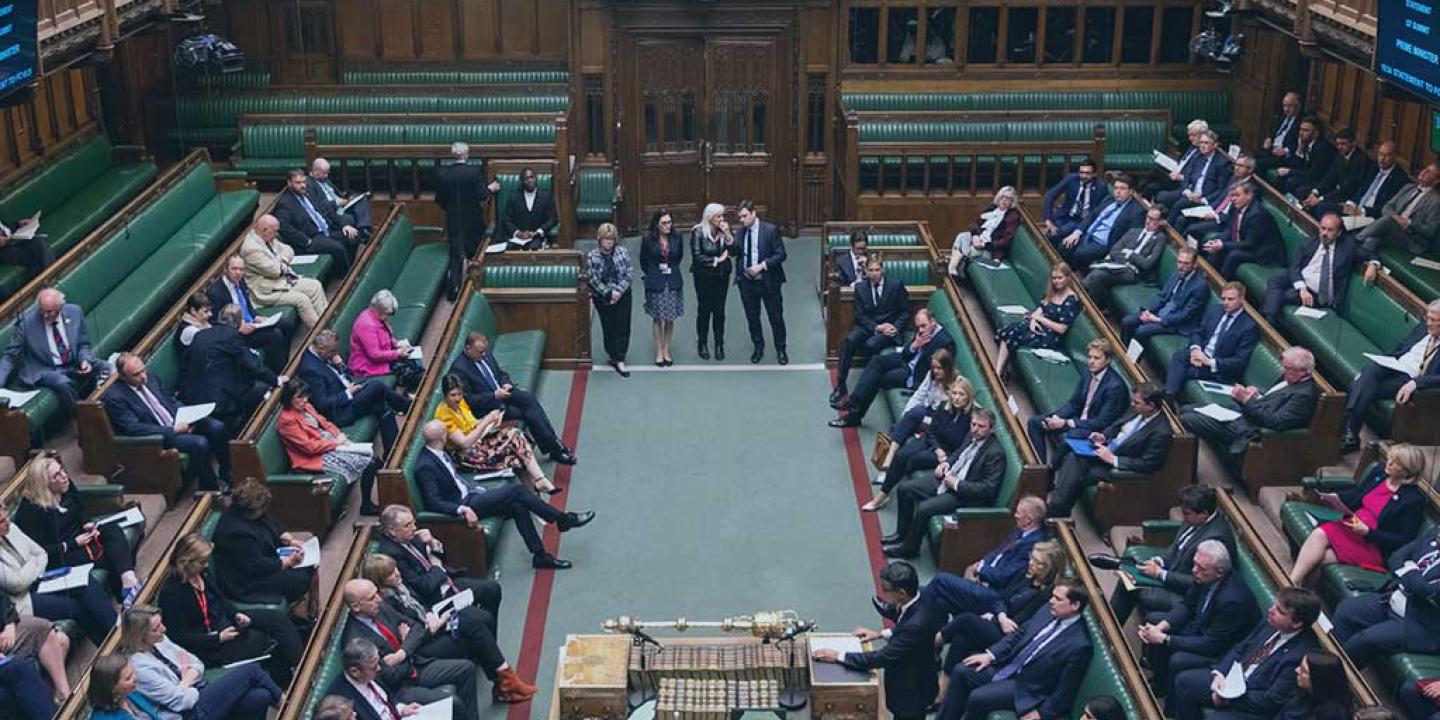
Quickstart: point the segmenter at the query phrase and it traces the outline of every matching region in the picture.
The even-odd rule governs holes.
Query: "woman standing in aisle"
[[[701,359],[710,359],[707,343],[709,332],[713,326],[715,342],[715,360],[724,360],[725,307],[733,271],[729,250],[734,246],[735,240],[724,218],[724,206],[717,203],[710,203],[703,210],[701,222],[692,229],[690,240],[692,252],[692,272],[695,277],[697,300],[697,353]]]
[[[609,363],[623,378],[631,376],[625,364],[630,338],[633,270],[627,249],[620,244],[618,230],[614,224],[606,222],[600,225],[597,232],[598,247],[588,253],[589,279],[593,303],[600,320],[604,346]]]
[[[644,275],[645,297],[645,312],[651,316],[656,345],[656,365],[663,368],[674,364],[670,352],[675,320],[683,315],[683,279],[677,270],[684,253],[683,243],[673,229],[673,217],[667,209],[661,208],[653,214],[646,234],[641,244],[640,262]]]

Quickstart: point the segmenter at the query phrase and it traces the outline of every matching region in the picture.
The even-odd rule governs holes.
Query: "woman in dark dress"
[[[649,228],[642,241],[640,252],[640,263],[643,273],[645,293],[645,312],[652,317],[652,325],[656,347],[656,365],[663,368],[674,364],[670,353],[675,320],[683,315],[683,281],[679,268],[684,252],[684,244],[679,234],[673,231],[673,219],[668,210],[659,209],[652,216]]]
[[[1321,651],[1313,651],[1306,654],[1295,670],[1297,688],[1289,703],[1285,705],[1275,720],[1346,720],[1351,717],[1351,700],[1342,662],[1334,655]]]
[[[186,311],[180,318],[173,340],[175,344],[179,361],[179,377],[186,377],[191,344],[198,333],[212,326],[213,310],[208,296],[203,292],[196,292],[187,298]]]
[[[704,209],[701,222],[692,229],[690,236],[692,259],[691,270],[695,280],[697,300],[697,353],[701,359],[710,359],[707,341],[712,327],[715,340],[715,360],[724,360],[725,307],[729,288],[733,281],[733,263],[730,252],[736,242],[724,216],[724,206],[717,203],[710,203]]]
[[[208,568],[215,547],[199,533],[190,533],[177,542],[173,555],[170,575],[159,594],[159,605],[166,620],[170,638],[210,666],[222,666],[268,654],[272,657],[264,664],[269,675],[280,686],[287,685],[302,651],[302,639],[294,623],[283,612],[261,609],[241,613],[221,594]]]
[[[600,321],[604,346],[609,363],[622,378],[631,376],[625,363],[630,340],[633,271],[627,249],[620,243],[619,232],[615,225],[607,222],[600,225],[597,231],[597,247],[589,252],[587,259],[592,302]]]
[[[305,559],[301,546],[288,532],[281,532],[267,514],[272,495],[265,484],[253,478],[247,478],[234,487],[231,507],[223,512],[214,532],[215,568],[221,591],[234,600],[247,603],[295,603],[309,594],[311,604],[315,603],[315,593],[309,593],[315,577],[315,567],[296,568]],[[276,551],[288,548],[283,558]]]
[[[135,571],[134,552],[118,523],[95,524],[89,520],[78,490],[70,480],[63,466],[56,457],[42,457],[31,464],[14,520],[15,524],[46,551],[49,561],[46,570],[92,563],[117,575],[120,583],[119,596],[125,608],[130,606],[138,594],[141,583]]]
[[[947,388],[948,400],[939,407],[926,410],[916,433],[892,438],[893,443],[898,446],[887,469],[877,479],[881,486],[872,499],[860,508],[865,511],[872,512],[884,506],[889,501],[889,494],[897,484],[915,472],[936,468],[952,454],[958,452],[968,440],[971,410],[974,405],[974,388],[968,379],[959,376]],[[936,354],[947,352],[941,349]]]
[[[1059,347],[1062,338],[1081,313],[1081,304],[1075,291],[1073,274],[1069,265],[1062,262],[1052,267],[1046,292],[1040,306],[1027,314],[1022,320],[1003,327],[996,333],[999,346],[995,368],[1002,378],[1006,376],[1008,365],[1013,354],[1022,348],[1053,349]]]

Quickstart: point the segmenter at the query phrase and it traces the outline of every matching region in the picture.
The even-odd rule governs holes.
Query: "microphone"
[[[641,628],[635,627],[625,631],[641,642],[642,645],[647,643],[663,649],[663,645],[654,638],[648,634]]]
[[[783,633],[777,640],[781,642],[791,640],[804,633],[816,629],[817,623],[812,620],[806,620],[797,623]]]

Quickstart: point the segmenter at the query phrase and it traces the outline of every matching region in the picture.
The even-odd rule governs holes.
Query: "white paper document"
[[[10,408],[17,408],[23,406],[39,394],[39,390],[23,391],[18,391],[0,388],[0,398],[7,400]]]
[[[447,696],[438,701],[422,706],[419,712],[413,715],[407,716],[407,720],[452,720],[453,712],[453,696]]]
[[[1313,319],[1320,319],[1325,317],[1329,312],[1310,307],[1300,306],[1295,309],[1295,316]]]
[[[1026,350],[1044,361],[1058,364],[1070,362],[1070,358],[1066,355],[1060,352],[1046,348],[1027,348]]]
[[[810,635],[809,640],[811,651],[823,649],[834,650],[842,656],[846,653],[859,653],[863,651],[860,639],[853,636],[822,636]]]
[[[1321,612],[1317,618],[1316,624],[1324,633],[1328,634],[1333,631],[1333,623],[1324,612]]]
[[[504,242],[490,244],[486,247],[484,252],[487,254],[495,254],[504,252],[508,247],[508,243]]]
[[[281,318],[280,314],[256,316],[254,321],[250,324],[256,328],[265,328],[276,324]]]
[[[1179,164],[1172,158],[1157,150],[1152,150],[1152,154],[1154,159],[1155,164],[1169,172],[1179,172],[1180,168]]]
[[[1342,220],[1345,229],[1353,231],[1367,226],[1373,223],[1376,219],[1366,216],[1345,216]]]
[[[67,574],[40,582],[36,592],[43,593],[60,592],[86,586],[89,581],[89,575],[94,566],[93,562],[71,567]]]
[[[1190,235],[1185,236],[1186,243],[1189,248],[1194,249],[1198,248],[1200,243],[1197,239]]]
[[[1116,271],[1129,269],[1129,266],[1122,263],[1103,261],[1090,264],[1091,269],[1116,270]]]
[[[33,238],[38,234],[40,227],[40,220],[41,212],[37,211],[35,215],[22,222],[19,227],[12,232],[11,239],[18,240],[29,240]]]
[[[1126,351],[1127,357],[1133,362],[1137,361],[1143,353],[1144,348],[1137,339],[1132,338],[1127,346]]]
[[[374,455],[373,443],[365,442],[367,443],[351,443],[337,447],[337,450],[344,452],[352,453]]]
[[[132,507],[123,512],[109,515],[96,520],[96,525],[101,525],[115,523],[122,529],[142,524],[146,520],[138,507]]]
[[[1364,353],[1364,356],[1379,366],[1408,375],[1413,376],[1417,374],[1413,368],[1406,367],[1399,359],[1392,356]]]
[[[1212,403],[1195,409],[1196,411],[1206,416],[1221,422],[1229,422],[1237,419],[1242,416],[1240,413],[1217,404]]]
[[[312,264],[318,261],[320,255],[316,254],[308,254],[304,255],[295,255],[290,263],[292,267]]]
[[[341,212],[347,211],[364,199],[370,196],[371,193],[368,191],[354,196],[347,201],[339,208]]]
[[[180,407],[177,412],[175,418],[177,423],[186,424],[190,424],[209,417],[214,411],[216,404],[212,402],[195,405],[189,405]]]
[[[431,611],[438,616],[442,616],[444,613],[455,610],[461,610],[474,604],[474,594],[472,590],[467,589],[462,592],[444,599],[432,606]]]
[[[1197,384],[1204,390],[1210,393],[1229,396],[1231,390],[1231,386],[1221,383],[1211,381],[1197,380]]]
[[[1182,209],[1182,215],[1192,218],[1209,218],[1215,213],[1206,205],[1198,205]]]
[[[303,544],[302,549],[304,553],[304,557],[300,564],[295,567],[299,568],[317,567],[320,563],[321,551],[320,543],[317,537],[312,536]]]
[[[1239,698],[1246,693],[1246,683],[1242,665],[1238,661],[1233,663],[1230,669],[1224,677],[1216,693],[1222,698],[1229,700]]]
[[[1030,311],[1023,306],[1017,305],[1002,305],[997,307],[997,310],[1004,314],[1022,315],[1026,314]]]
[[[1423,268],[1433,270],[1440,270],[1440,262],[1431,259],[1418,256],[1414,256],[1411,260],[1412,265]]]
[[[971,264],[975,267],[995,271],[1011,269],[1009,268],[1011,267],[1002,262],[993,263],[982,261],[977,261]]]
[[[268,660],[272,657],[270,654],[265,654],[260,656],[243,660],[240,660],[223,666],[224,668],[229,669],[254,663],[262,662]]]
[[[1012,414],[1018,415],[1020,411],[1018,403],[1012,395],[1007,394],[1006,401],[1007,406]]]
[[[416,346],[412,346],[408,354],[408,358],[417,361],[423,361],[423,349],[417,345]]]
[[[1232,161],[1238,158],[1242,151],[1239,145],[1231,144],[1228,149],[1228,154]]]

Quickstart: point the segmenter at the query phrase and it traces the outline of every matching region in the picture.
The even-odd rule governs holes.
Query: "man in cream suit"
[[[271,215],[264,215],[255,221],[242,243],[240,254],[245,264],[245,281],[252,292],[258,305],[264,307],[284,305],[294,306],[302,323],[313,328],[328,305],[321,283],[317,279],[301,277],[290,268],[295,255],[291,247],[278,240],[279,221]]]

